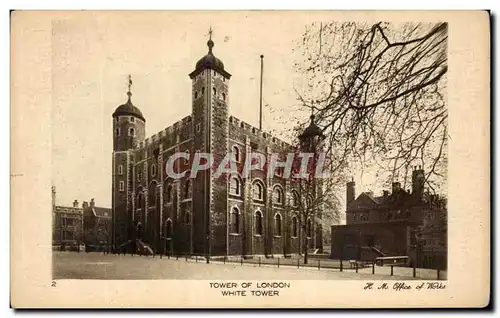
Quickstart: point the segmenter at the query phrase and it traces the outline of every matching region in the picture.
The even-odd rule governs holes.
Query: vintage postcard
[[[489,175],[490,29],[487,11],[421,11],[415,12],[341,11],[15,11],[11,13],[12,166],[11,255],[11,300],[15,308],[319,308],[484,307],[490,303],[490,180]]]

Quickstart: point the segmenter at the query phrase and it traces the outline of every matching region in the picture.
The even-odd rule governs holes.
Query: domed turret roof
[[[217,71],[225,77],[229,79],[232,76],[228,72],[224,70],[224,65],[222,61],[216,57],[214,55],[212,51],[213,47],[214,47],[214,43],[210,37],[209,41],[207,43],[208,49],[209,47],[209,52],[196,63],[195,70],[188,75],[192,78],[196,76],[206,69],[211,69]],[[211,30],[210,35],[211,37]]]
[[[129,116],[134,116],[144,121],[145,121],[145,119],[141,111],[137,107],[132,104],[131,99],[131,92],[127,92],[128,97],[128,101],[124,104],[120,105],[115,111],[112,116],[114,118],[118,116],[128,115]]]
[[[303,139],[316,136],[323,137],[323,135],[322,131],[314,122],[314,115],[311,115],[310,117],[311,121],[309,125],[298,138]]]

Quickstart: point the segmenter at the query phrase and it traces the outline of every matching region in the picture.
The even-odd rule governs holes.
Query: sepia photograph
[[[51,25],[46,33],[50,99],[46,106],[46,155],[50,158],[44,197],[50,192],[51,208],[39,213],[46,238],[44,260],[50,270],[47,284],[54,290],[75,283],[90,286],[96,282],[157,281],[155,286],[180,286],[198,281],[220,303],[231,297],[266,298],[275,303],[296,286],[318,280],[334,289],[336,284],[357,284],[348,292],[368,293],[372,290],[449,292],[453,283],[451,250],[463,249],[463,242],[449,238],[448,221],[460,212],[448,213],[448,203],[458,196],[450,190],[449,175],[455,175],[448,161],[455,151],[449,114],[457,111],[450,84],[458,63],[450,64],[450,31],[459,19],[445,14],[410,16],[361,12],[357,15],[290,11],[83,11],[79,12],[21,12],[10,22],[22,29],[27,16],[45,16]],[[477,220],[488,220],[487,210],[478,210]],[[476,108],[488,114],[486,104]],[[468,226],[463,218],[460,232]],[[195,294],[196,288],[185,287]]]

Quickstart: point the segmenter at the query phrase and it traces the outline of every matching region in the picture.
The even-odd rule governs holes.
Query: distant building
[[[95,202],[92,198],[89,205],[88,201],[83,203],[83,208],[84,220],[83,224],[84,230],[83,240],[87,250],[97,250],[102,249],[103,246],[111,244],[112,228],[112,208],[95,207]]]
[[[75,200],[72,207],[61,206],[57,206],[55,201],[56,195],[55,186],[52,189],[52,208],[53,226],[52,235],[53,247],[60,249],[76,249],[82,243],[83,227],[83,208],[77,206],[79,201]]]
[[[418,267],[441,268],[446,268],[447,256],[446,224],[447,220],[447,213],[446,202],[438,196],[432,196],[424,193],[424,171],[419,168],[413,170],[412,179],[412,191],[405,191],[397,181],[392,184],[392,192],[384,191],[382,196],[374,196],[372,192],[363,192],[356,198],[355,193],[355,181],[347,182],[346,201],[346,225],[335,225],[331,227],[332,234],[331,257],[340,259],[373,260],[377,257],[386,256],[408,256],[412,265],[415,261]]]

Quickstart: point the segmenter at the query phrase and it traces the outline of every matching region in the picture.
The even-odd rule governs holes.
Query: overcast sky
[[[191,81],[188,76],[199,59],[207,53],[208,28],[213,27],[214,54],[224,62],[226,71],[232,74],[229,91],[229,105],[231,114],[253,125],[258,126],[260,55],[265,54],[264,89],[264,101],[277,108],[283,108],[282,116],[286,116],[297,103],[293,87],[299,80],[293,68],[294,57],[292,53],[293,41],[299,39],[307,23],[325,18],[311,13],[298,19],[296,13],[261,13],[251,12],[225,13],[147,12],[95,13],[83,12],[53,23],[53,57],[52,61],[53,73],[52,152],[53,182],[57,189],[57,205],[70,205],[76,197],[80,202],[94,198],[98,206],[111,207],[112,112],[126,101],[127,77],[130,73],[133,80],[132,101],[142,112],[146,119],[146,133],[148,137],[162,130],[191,112]],[[288,128],[273,123],[273,115],[265,110],[263,126],[264,130]],[[359,192],[363,187],[363,181],[357,177]],[[365,188],[373,181],[363,178]]]

